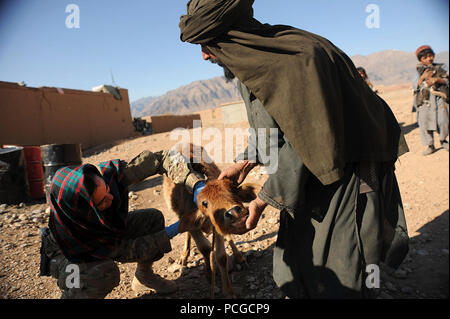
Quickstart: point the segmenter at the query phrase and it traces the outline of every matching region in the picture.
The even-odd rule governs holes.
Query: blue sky
[[[127,1],[111,0],[2,0],[0,4],[0,81],[18,82],[23,80],[30,86],[50,86],[88,90],[100,84],[111,84],[111,69],[117,86],[129,89],[130,102],[146,96],[156,96],[193,81],[222,75],[220,67],[201,60],[200,47],[179,41],[179,16],[185,13],[187,0],[131,0]],[[265,23],[291,25],[326,37],[351,56],[358,54],[366,55],[388,49],[394,49],[412,52],[419,46],[425,43],[431,45],[437,53],[449,49],[449,0],[439,0],[255,0],[254,9],[256,18]],[[70,15],[65,11],[68,4],[76,4],[80,12],[80,28],[66,28],[66,18]],[[370,3],[379,7],[379,28],[367,28],[366,19],[373,11],[365,12]]]

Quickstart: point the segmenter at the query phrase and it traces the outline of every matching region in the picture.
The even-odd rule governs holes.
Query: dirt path
[[[421,155],[423,148],[420,142],[419,130],[414,123],[411,112],[411,92],[406,86],[384,88],[382,96],[392,108],[405,133],[411,151],[395,165],[406,214],[409,234],[411,238],[410,252],[399,270],[395,272],[382,268],[380,298],[448,298],[449,222],[449,153],[441,149],[427,157]],[[39,266],[39,228],[45,226],[48,220],[47,205],[43,201],[14,205],[0,206],[0,298],[60,298],[55,279],[38,276]],[[235,241],[246,257],[249,265],[248,269],[233,271],[231,277],[236,293],[242,298],[278,298],[282,297],[272,279],[272,254],[278,228],[278,211],[268,206],[256,229],[242,236],[235,236]],[[155,271],[165,277],[176,281],[180,288],[177,293],[163,297],[151,294],[138,296],[131,289],[131,282],[136,264],[119,264],[122,282],[106,298],[209,298],[209,287],[203,276],[203,260],[201,254],[194,248],[187,268],[182,273],[177,262],[183,246],[184,235],[178,235],[172,241],[172,251],[155,264]],[[116,158],[130,160],[145,149],[156,150],[165,149],[174,144],[168,132],[155,135],[144,136],[119,142],[115,145],[88,150],[84,155],[83,162],[97,164],[105,160]],[[134,195],[130,200],[130,209],[154,207],[164,212],[167,226],[176,221],[175,215],[167,210],[161,192],[162,178],[158,176],[146,180],[131,189]],[[249,177],[249,181],[261,183],[267,178],[256,169]],[[215,123],[216,128],[223,130],[219,124]],[[222,296],[219,290],[216,297]]]

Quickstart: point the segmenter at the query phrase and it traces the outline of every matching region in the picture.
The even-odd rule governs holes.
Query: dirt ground
[[[397,162],[396,169],[407,220],[408,230],[411,240],[410,251],[406,259],[396,272],[382,266],[379,299],[448,298],[449,224],[449,153],[441,148],[429,157],[422,156],[423,149],[415,119],[415,113],[411,113],[412,94],[409,86],[384,87],[381,96],[388,102],[405,132],[410,151]],[[40,249],[39,229],[48,223],[47,204],[43,200],[15,205],[0,206],[0,299],[59,298],[60,294],[55,279],[48,277],[39,277]],[[277,299],[283,297],[272,280],[272,253],[278,230],[279,212],[269,206],[265,211],[256,229],[242,236],[235,236],[235,242],[247,259],[249,267],[244,269],[235,268],[231,273],[231,279],[238,297],[248,299]],[[188,269],[181,270],[178,261],[184,242],[184,235],[178,235],[171,242],[173,250],[153,265],[156,272],[166,278],[175,280],[179,287],[178,292],[167,296],[161,296],[151,293],[138,295],[130,289],[136,264],[119,264],[122,282],[106,297],[112,299],[159,298],[195,299],[209,297],[209,286],[203,275],[203,258],[196,248],[192,249]],[[177,141],[170,138],[169,132],[152,135],[141,136],[83,151],[83,162],[96,164],[109,159],[119,158],[128,161],[145,149],[156,151],[168,148]],[[151,207],[159,209],[165,214],[166,226],[176,221],[175,214],[168,210],[162,197],[162,177],[155,176],[131,187],[130,210]],[[262,184],[268,176],[256,169],[248,177],[248,181]],[[223,132],[223,125],[217,120],[203,123],[204,127],[214,127]],[[218,289],[215,297],[220,298],[222,293]],[[220,280],[218,276],[216,281],[220,289]],[[222,168],[231,164],[218,164]],[[208,137],[203,143],[209,143]]]

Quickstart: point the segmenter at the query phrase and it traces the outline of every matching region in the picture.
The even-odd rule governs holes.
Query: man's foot
[[[136,292],[142,292],[150,290],[154,291],[158,294],[168,294],[176,292],[178,289],[178,287],[174,281],[168,280],[163,278],[156,274],[152,272],[151,266],[146,269],[142,269],[142,266],[138,265],[135,275],[132,281],[132,290]]]
[[[434,147],[434,145],[429,145],[427,148],[422,154],[425,156],[429,155],[435,152],[437,150]]]
[[[449,144],[448,142],[444,140],[445,141],[441,141],[441,144],[442,148],[448,151],[449,151]]]

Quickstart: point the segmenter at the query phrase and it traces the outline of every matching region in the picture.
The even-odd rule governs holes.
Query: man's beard
[[[209,58],[209,61],[214,64],[216,64],[222,67],[224,72],[224,76],[226,80],[226,82],[231,82],[235,77],[235,76],[228,67],[226,67],[223,63],[218,60],[213,58]]]

